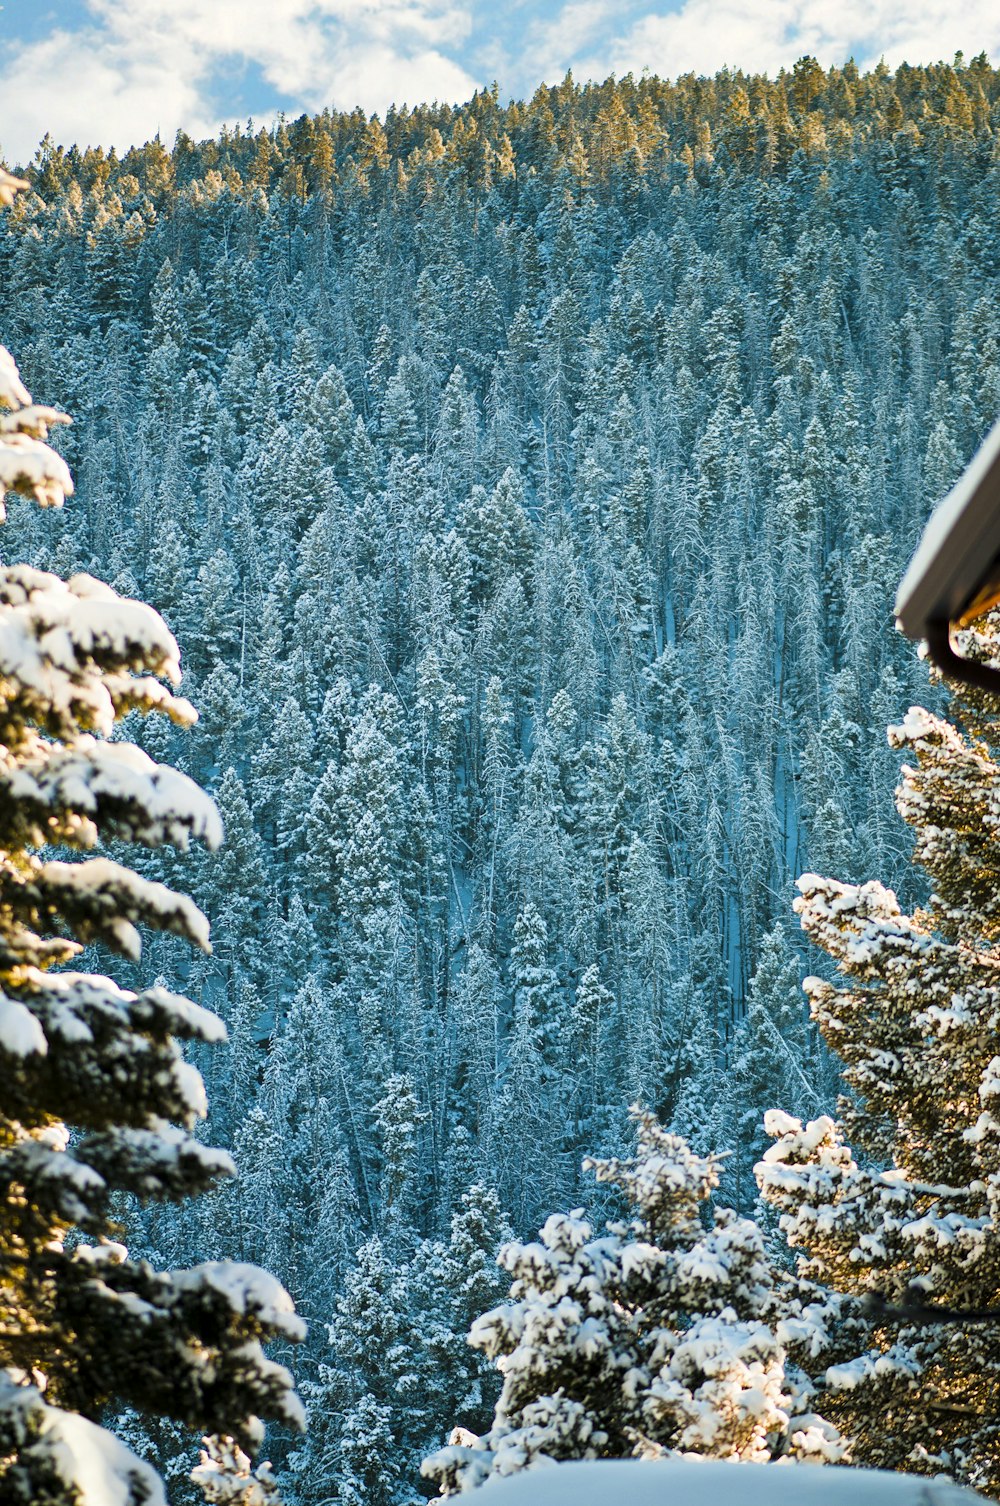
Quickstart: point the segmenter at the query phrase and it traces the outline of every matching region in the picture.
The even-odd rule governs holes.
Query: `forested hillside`
[[[213,790],[228,830],[221,853],[198,858],[197,898],[213,920],[214,956],[192,966],[169,939],[149,938],[142,977],[161,971],[225,1015],[232,1049],[203,1063],[213,1109],[206,1135],[233,1148],[243,1177],[194,1213],[129,1211],[130,1240],[175,1261],[225,1254],[264,1262],[284,1280],[313,1327],[296,1361],[313,1427],[284,1470],[291,1498],[386,1505],[419,1495],[416,1462],[456,1418],[482,1427],[493,1406],[487,1369],[463,1344],[467,1323],[503,1290],[491,1257],[506,1227],[527,1235],[548,1212],[584,1201],[581,1156],[619,1152],[636,1099],[703,1150],[730,1149],[724,1195],[750,1212],[764,1108],[816,1111],[836,1092],[798,991],[807,960],[789,917],[793,878],[805,869],[911,887],[907,836],[891,810],[898,763],[883,730],[927,691],[925,670],[892,628],[892,595],[922,523],[1000,410],[1000,72],[959,58],[953,67],[823,71],[808,58],[774,82],[738,74],[556,86],[505,108],[491,91],[463,106],[320,117],[114,155],[42,144],[25,193],[0,224],[0,294],[27,385],[76,417],[60,440],[79,493],[60,514],[12,503],[3,554],[66,574],[87,569],[158,608],[182,645],[185,693],[203,714],[193,736],[130,717],[126,733]],[[151,854],[142,872],[169,879],[172,860]]]

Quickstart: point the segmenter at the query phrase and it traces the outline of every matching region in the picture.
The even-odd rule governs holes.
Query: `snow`
[[[825,1373],[826,1384],[834,1391],[852,1390],[873,1378],[886,1378],[893,1375],[901,1375],[919,1379],[921,1368],[902,1344],[895,1344],[886,1352],[874,1351],[860,1356],[851,1361],[828,1367]]]
[[[34,1054],[45,1055],[48,1050],[48,1045],[42,1028],[35,1016],[21,1003],[0,993],[0,1049],[10,1055],[24,1057]]]
[[[193,1064],[179,1059],[174,1065],[172,1074],[175,1087],[191,1118],[200,1119],[207,1117],[208,1107],[207,1095],[201,1073]]]
[[[231,1439],[205,1438],[206,1448],[201,1451],[199,1465],[191,1471],[190,1478],[201,1489],[211,1506],[259,1506],[280,1506],[277,1484],[269,1462],[265,1462],[253,1469],[249,1458]]]
[[[0,569],[0,683],[0,702],[16,700],[29,716],[73,746],[87,730],[110,736],[117,716],[134,706],[145,710],[156,704],[182,725],[196,719],[191,705],[148,677],[149,670],[176,686],[180,679],[179,653],[175,640],[156,612],[145,604],[125,598],[87,574],[77,574],[65,583],[52,574],[23,565]]]
[[[543,1465],[510,1478],[492,1479],[482,1486],[482,1506],[610,1506],[617,1501],[633,1506],[727,1506],[735,1499],[743,1506],[865,1506],[970,1506],[985,1498],[945,1480],[880,1471],[794,1463],[760,1464],[693,1459],[669,1459],[645,1461],[590,1461]]]
[[[70,423],[68,416],[49,406],[29,403],[14,413],[0,413],[0,436],[9,435],[17,433],[28,434],[34,438],[44,440],[51,425]]]
[[[65,497],[73,493],[73,484],[66,462],[44,442],[22,433],[0,434],[0,490],[23,492],[32,496],[42,507],[61,507]]]
[[[168,766],[155,763],[144,751],[129,743],[105,742],[84,734],[68,749],[38,739],[30,755],[13,760],[0,749],[0,794],[39,814],[39,846],[46,836],[41,824],[43,819],[74,820],[68,836],[80,846],[93,846],[97,843],[99,821],[86,820],[113,808],[105,834],[154,845],[169,842],[184,850],[191,836],[202,839],[211,850],[219,847],[223,837],[221,819],[214,801],[191,778]]]
[[[292,1300],[279,1281],[269,1273],[253,1265],[234,1261],[216,1261],[199,1264],[186,1270],[172,1273],[171,1280],[178,1289],[197,1291],[207,1287],[223,1296],[233,1311],[243,1316],[249,1316],[293,1341],[301,1341],[305,1336],[306,1328],[303,1320],[295,1314]]]
[[[778,1110],[771,1110],[764,1114],[764,1123],[767,1134],[781,1137],[777,1143],[764,1153],[763,1160],[764,1165],[781,1164],[790,1154],[808,1161],[821,1146],[833,1138],[836,1131],[835,1121],[829,1116],[822,1115],[802,1126],[801,1121]],[[838,1157],[837,1165],[844,1164]]]
[[[75,1506],[167,1506],[163,1485],[156,1471],[139,1459],[111,1433],[82,1417],[48,1405],[34,1386],[18,1383],[11,1372],[0,1371],[0,1407],[6,1435],[16,1441],[22,1464],[30,1471],[33,1464],[42,1476],[53,1470],[66,1487],[66,1500],[72,1499]]]
[[[157,985],[138,994],[123,989],[106,976],[75,972],[44,973],[37,969],[27,969],[25,979],[32,992],[32,999],[44,1002],[55,1027],[64,1039],[89,1039],[89,1031],[75,1012],[113,1012],[123,1020],[130,1018],[142,1027],[170,1033],[179,1037],[200,1039],[212,1043],[226,1040],[225,1023],[212,1012],[184,997]]]
[[[591,1161],[598,1180],[623,1187],[638,1216],[631,1223],[611,1223],[605,1236],[595,1239],[581,1209],[547,1218],[539,1242],[507,1242],[498,1260],[514,1276],[510,1302],[487,1312],[472,1325],[469,1342],[495,1359],[504,1381],[491,1430],[471,1443],[458,1439],[426,1460],[422,1471],[450,1493],[554,1459],[600,1458],[610,1437],[630,1440],[629,1452],[645,1456],[692,1452],[747,1461],[768,1460],[792,1450],[818,1460],[838,1462],[846,1449],[835,1428],[812,1411],[812,1391],[772,1330],[773,1280],[758,1227],[721,1208],[706,1229],[697,1211],[718,1184],[717,1158],[699,1156],[679,1137],[663,1130],[652,1116],[634,1111],[639,1122],[639,1151],[634,1158]],[[804,1134],[798,1120],[781,1119]]]
[[[795,881],[800,893],[793,904],[803,929],[814,935],[839,930],[837,955],[847,969],[865,976],[882,960],[885,952],[932,954],[939,943],[901,910],[895,893],[877,881],[857,885],[840,883],[808,872]],[[803,987],[809,995],[828,986],[820,980],[806,979]]]
[[[41,1034],[38,1049],[46,1052],[48,1037],[69,1044],[86,1044],[94,1039],[93,1022],[102,1017],[113,1019],[122,1027],[130,1023],[156,1033],[220,1043],[227,1038],[224,1022],[205,1008],[157,985],[139,994],[123,989],[106,976],[75,972],[43,972],[35,967],[24,969],[25,996],[32,1006],[0,996],[0,1021],[6,1009],[22,1011],[35,1021]],[[18,1015],[17,1031],[29,1030]]]
[[[6,348],[0,346],[0,407],[10,410],[0,414],[0,522],[6,516],[1,495],[7,491],[17,491],[32,497],[43,507],[60,507],[74,489],[71,475],[63,458],[44,441],[51,425],[71,422],[68,417],[47,406],[34,404],[20,377],[16,364]],[[0,204],[9,204],[21,181],[0,170]]]
[[[221,1043],[227,1039],[226,1025],[221,1018],[202,1006],[159,985],[155,985],[135,997],[131,1015],[138,1023],[148,1023],[180,1037],[199,1039],[208,1043]]]
[[[127,1248],[119,1242],[104,1238],[100,1243],[92,1245],[81,1244],[74,1249],[73,1256],[74,1260],[80,1263],[95,1266],[106,1264],[121,1265],[128,1257]]]
[[[94,655],[109,654],[127,661],[138,653],[157,655],[163,662],[162,673],[175,685],[181,678],[178,649],[174,638],[153,608],[142,602],[121,597],[110,587],[84,572],[71,577],[67,584],[79,603],[74,607],[73,620],[76,647]]]
[[[42,1139],[24,1139],[5,1153],[5,1174],[16,1176],[48,1208],[54,1209],[66,1222],[83,1223],[89,1216],[107,1189],[104,1180],[96,1171],[67,1154],[64,1145],[47,1143]]]
[[[14,358],[6,347],[0,346],[0,405],[10,409],[17,409],[31,404],[31,397],[22,381]],[[11,201],[4,197],[4,185],[16,183],[20,180],[12,179],[0,169],[0,203],[7,203]]]
[[[208,1146],[185,1131],[163,1120],[154,1120],[148,1128],[115,1127],[103,1133],[100,1142],[103,1159],[113,1162],[120,1157],[128,1165],[129,1189],[141,1197],[161,1197],[165,1188],[170,1186],[172,1174],[189,1175],[195,1165],[205,1181],[234,1177],[236,1172],[235,1164],[227,1151]],[[93,1156],[93,1141],[86,1152]],[[92,1247],[80,1246],[77,1252]]]
[[[992,1097],[1000,1096],[1000,1056],[993,1056],[984,1070],[983,1075],[978,1091],[978,1095],[983,1102]]]
[[[942,736],[947,732],[953,731],[948,724],[920,706],[911,706],[900,724],[890,726],[887,730],[887,736],[891,746],[897,746]]]
[[[133,960],[139,960],[141,943],[132,921],[144,921],[186,937],[207,953],[211,952],[208,920],[192,900],[158,882],[145,879],[124,866],[106,858],[95,858],[75,863],[53,861],[41,865],[37,878],[49,892],[56,905],[79,898],[85,899],[88,911],[98,914],[109,927],[120,950]]]
[[[161,1482],[153,1469],[135,1456],[130,1450],[110,1433],[76,1414],[48,1409],[50,1422],[45,1430],[53,1458],[64,1478],[77,1491],[76,1506],[132,1506],[138,1497],[147,1506],[166,1506],[166,1499]]]

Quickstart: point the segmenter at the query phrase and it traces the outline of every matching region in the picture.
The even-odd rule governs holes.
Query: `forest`
[[[227,835],[218,853],[153,851],[132,860],[140,875],[189,890],[212,922],[213,953],[192,959],[172,935],[146,937],[142,964],[114,964],[127,987],[165,981],[223,1016],[229,1047],[189,1046],[212,1105],[199,1137],[233,1152],[239,1180],[181,1208],[120,1203],[129,1249],[175,1265],[232,1256],[275,1272],[309,1325],[305,1343],[276,1349],[294,1367],[310,1430],[268,1437],[284,1499],[299,1506],[406,1506],[432,1492],[419,1466],[455,1425],[485,1429],[500,1379],[464,1335],[510,1284],[494,1258],[505,1238],[530,1239],[552,1212],[620,1210],[620,1174],[585,1175],[583,1158],[628,1155],[637,1103],[704,1157],[721,1151],[718,1198],[771,1231],[752,1170],[769,1145],[764,1110],[814,1118],[836,1108],[840,1070],[810,1017],[801,978],[832,977],[832,961],[803,938],[791,906],[800,873],[887,884],[910,906],[927,898],[893,799],[901,762],[885,728],[943,696],[893,622],[892,597],[924,523],[1000,413],[1000,70],[959,55],[951,66],[824,70],[809,57],[772,80],[740,73],[562,83],[505,106],[491,89],[464,105],[322,115],[113,153],[43,142],[0,226],[0,291],[8,343],[32,392],[74,415],[53,439],[77,481],[63,510],[11,500],[1,554],[65,578],[84,570],[157,608],[180,644],[184,693],[201,715],[193,732],[133,710],[116,732],[213,792]],[[123,1414],[119,1432],[163,1470],[178,1502],[198,1450],[187,1432]]]

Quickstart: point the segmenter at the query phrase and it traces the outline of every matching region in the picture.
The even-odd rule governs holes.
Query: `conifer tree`
[[[833,957],[846,984],[806,980],[812,1011],[827,1042],[843,1060],[850,1096],[841,1099],[839,1124],[824,1116],[806,1125],[780,1112],[769,1115],[768,1130],[777,1140],[757,1169],[763,1196],[781,1212],[781,1227],[793,1249],[801,1250],[800,1275],[817,1284],[816,1311],[823,1312],[810,1368],[826,1382],[828,1411],[852,1443],[855,1462],[926,1473],[944,1472],[992,1494],[1000,1493],[1000,1182],[998,1178],[1000,1059],[997,1054],[1000,945],[1000,851],[997,840],[1000,782],[994,703],[979,692],[965,692],[952,703],[957,725],[916,706],[889,733],[889,742],[909,756],[897,795],[898,810],[915,834],[914,857],[932,886],[927,904],[909,915],[880,883],[847,884],[809,874],[799,880],[796,907],[807,934]],[[996,658],[997,626],[992,621],[978,650]]]
[[[676,1452],[764,1461],[786,1456],[835,1460],[841,1452],[835,1430],[810,1410],[810,1386],[787,1358],[768,1320],[774,1309],[775,1286],[756,1225],[720,1208],[707,1228],[700,1215],[718,1182],[718,1162],[694,1154],[683,1140],[664,1131],[652,1114],[636,1112],[638,1143],[633,1157],[584,1163],[624,1195],[630,1216],[596,1236],[582,1209],[548,1218],[536,1243],[511,1242],[501,1250],[501,1263],[514,1277],[511,1303],[484,1314],[472,1327],[469,1341],[496,1360],[504,1382],[490,1430],[478,1438],[459,1429],[449,1445],[427,1460],[423,1470],[447,1495],[546,1461],[587,1458],[660,1457]]]
[[[787,878],[805,868],[891,883],[908,912],[922,883],[887,795],[899,776],[893,749],[872,758],[867,740],[923,692],[922,669],[891,630],[886,597],[934,494],[958,472],[999,407],[998,246],[988,218],[1000,181],[988,144],[1000,73],[983,58],[958,69],[829,70],[816,108],[796,105],[792,77],[735,79],[567,82],[528,101],[392,111],[380,128],[348,112],[117,155],[44,146],[0,232],[0,295],[31,389],[58,391],[79,420],[58,446],[76,476],[78,501],[60,512],[12,502],[7,555],[65,578],[83,568],[161,609],[197,674],[202,733],[187,739],[162,716],[119,728],[157,762],[181,764],[225,802],[228,864],[195,861],[198,900],[213,919],[214,960],[195,958],[185,987],[217,1002],[235,1036],[233,1074],[207,1042],[191,1046],[213,1102],[203,1142],[237,1146],[245,1175],[213,1199],[136,1213],[151,1263],[183,1265],[229,1251],[281,1267],[316,1323],[300,1370],[314,1378],[349,1253],[382,1224],[379,1104],[389,1079],[408,1072],[427,1119],[416,1138],[406,1221],[442,1242],[462,1188],[481,1175],[497,1186],[521,1236],[551,1209],[579,1203],[577,1146],[618,1154],[627,1102],[646,1101],[700,1153],[743,1142],[721,1169],[721,1201],[748,1205],[760,1114],[770,1101],[815,1118],[795,1066],[825,1093],[827,1069],[780,986],[762,1011],[755,991]],[[556,1024],[544,1059],[530,1017],[515,1010],[511,957],[518,914],[531,899],[545,919]],[[339,1484],[321,1444],[294,1480],[301,1506],[319,1506]],[[178,969],[176,937],[150,938],[147,975]],[[175,883],[183,864],[160,851],[136,859],[141,875]],[[436,1357],[452,1322],[441,1304],[420,1322]],[[318,1075],[288,1071],[296,1036],[320,1057]],[[440,1390],[435,1434],[448,1414],[482,1431]],[[300,1031],[313,999],[334,1033]],[[291,1104],[325,1077],[315,1114]],[[596,962],[598,988],[575,992]],[[374,707],[377,737],[358,738]]]
[[[779,1103],[789,1110],[807,1111],[819,1107],[816,1078],[807,1076],[808,1044],[798,961],[780,925],[765,937],[761,945],[758,965],[749,986],[746,1015],[734,1033],[729,1070],[735,1140],[735,1169],[726,1168],[726,1175],[735,1178],[734,1199],[743,1208],[751,1207],[757,1192],[751,1169],[770,1144],[762,1126],[765,1106]]]
[[[303,1336],[287,1295],[274,1278],[255,1268],[221,1260],[167,1273],[131,1257],[117,1238],[111,1207],[116,1194],[176,1203],[233,1173],[232,1160],[192,1134],[206,1107],[201,1077],[182,1055],[181,1040],[216,1042],[226,1033],[216,1016],[161,986],[131,993],[104,976],[66,969],[87,943],[97,942],[137,962],[141,926],[174,933],[208,951],[208,923],[190,900],[102,855],[73,861],[49,855],[52,848],[83,854],[110,840],[185,847],[192,836],[216,847],[223,833],[214,804],[192,781],[125,742],[108,741],[116,722],[132,711],[164,713],[183,726],[195,720],[191,706],[167,687],[180,681],[177,645],[155,612],[83,574],[67,581],[23,565],[0,570],[0,812],[0,1341],[0,1494],[5,1502],[152,1503],[164,1500],[159,1476],[95,1421],[112,1402],[168,1416],[255,1448],[261,1436],[260,1412],[298,1425],[302,1415],[286,1369],[264,1358],[261,1340]],[[62,416],[32,401],[8,352],[0,352],[0,485],[57,508],[73,488],[63,460],[45,443],[48,427]],[[23,185],[0,173],[0,200]]]

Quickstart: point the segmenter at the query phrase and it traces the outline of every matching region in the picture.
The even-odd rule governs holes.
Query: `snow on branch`
[[[101,741],[85,733],[68,749],[37,737],[27,755],[16,759],[0,747],[0,840],[8,847],[18,840],[37,846],[55,842],[81,848],[94,847],[99,836],[141,842],[150,847],[169,842],[185,850],[192,835],[214,850],[222,843],[222,825],[215,802],[193,780],[171,767],[156,763],[134,744]]]
[[[10,1374],[0,1370],[0,1451],[18,1456],[18,1469],[30,1494],[15,1494],[14,1501],[27,1503],[30,1499],[72,1500],[75,1506],[167,1506],[162,1481],[152,1468],[138,1458],[112,1434],[79,1415],[48,1405],[35,1386],[18,1382]],[[5,1477],[12,1489],[18,1490],[18,1481]]]
[[[104,857],[77,863],[35,860],[29,877],[24,878],[9,869],[0,868],[0,897],[14,919],[39,931],[58,914],[78,942],[101,941],[136,961],[141,953],[141,941],[135,926],[143,924],[181,936],[208,954],[211,950],[208,921],[193,901],[158,882],[146,880],[124,866]],[[29,932],[3,938],[8,954],[29,953],[35,943]]]
[[[181,678],[177,643],[157,613],[143,603],[124,598],[87,574],[76,574],[67,583],[48,573],[20,565],[0,571],[0,722],[15,730],[31,722],[52,736],[73,744],[84,731],[109,735],[116,718],[133,709],[162,709],[180,724],[189,725],[197,718],[189,703],[148,680],[149,675],[161,676],[175,686]]]
[[[49,407],[34,404],[20,377],[16,364],[7,349],[0,346],[0,405],[10,411],[0,416],[0,492],[13,491],[32,497],[43,507],[59,507],[73,491],[73,482],[65,462],[45,441],[50,426],[70,422],[69,417]],[[9,204],[21,181],[4,174],[0,178],[0,204]],[[7,515],[0,499],[0,522]]]

